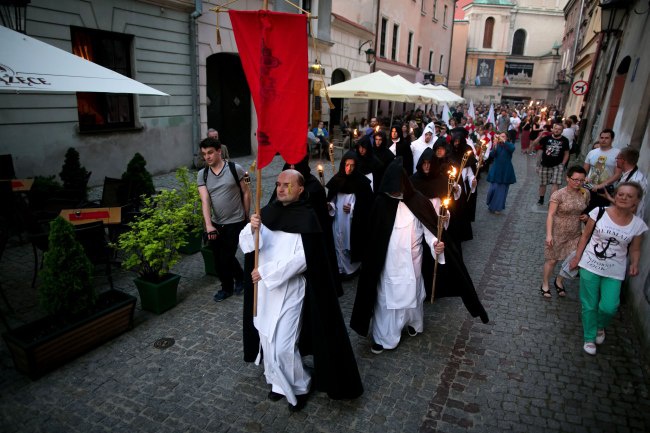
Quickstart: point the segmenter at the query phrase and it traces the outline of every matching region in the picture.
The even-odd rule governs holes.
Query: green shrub
[[[154,194],[155,190],[151,174],[146,169],[146,161],[140,153],[136,153],[127,165],[127,169],[122,175],[122,180],[125,181],[130,182],[131,192],[129,198],[139,198],[143,195],[147,197]]]
[[[186,212],[187,216],[185,223],[186,223],[186,231],[189,233],[199,233],[203,231],[203,221],[201,201],[200,195],[198,191],[198,185],[195,179],[191,178],[187,167],[182,167],[176,170],[175,176],[179,183],[179,188],[178,190],[181,202],[183,206],[187,206]]]
[[[119,236],[116,247],[123,251],[124,255],[122,266],[126,269],[135,271],[143,279],[150,281],[159,281],[169,272],[170,268],[178,262],[181,256],[177,249],[186,244],[185,237],[186,223],[190,209],[188,204],[183,205],[180,193],[176,190],[164,190],[155,196],[144,198],[141,214],[128,224],[130,230]]]
[[[97,292],[92,283],[93,267],[82,246],[76,238],[73,226],[60,216],[51,222],[49,236],[49,249],[45,254],[42,274],[42,282],[39,288],[39,302],[43,309],[50,314],[67,315],[73,315],[83,312],[93,306],[97,298]]]
[[[78,191],[84,199],[87,197],[87,179],[89,172],[80,163],[80,156],[74,147],[70,147],[66,152],[62,170],[59,174],[65,190],[74,191]]]

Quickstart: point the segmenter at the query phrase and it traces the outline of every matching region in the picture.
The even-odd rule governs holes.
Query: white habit
[[[390,239],[383,269],[380,275],[377,289],[378,293],[372,324],[372,333],[374,341],[387,349],[394,349],[399,343],[403,328],[410,325],[419,333],[423,331],[423,304],[426,294],[421,273],[422,259],[422,236],[434,255],[433,245],[438,240],[429,230],[425,228],[401,200],[396,211],[395,221]],[[438,256],[439,263],[444,263],[444,254]]]
[[[303,275],[307,268],[301,235],[279,231],[273,231],[262,225],[260,232],[259,246],[260,250],[258,271],[262,279],[258,283],[257,315],[254,319],[254,325],[258,329],[263,356],[266,381],[272,385],[272,391],[284,395],[293,406],[297,404],[296,395],[306,394],[309,390],[311,378],[303,366],[297,343],[302,323],[301,315],[305,292],[305,279]],[[254,237],[249,223],[242,231],[239,238],[240,247],[245,254],[254,251]]]
[[[335,244],[337,259],[339,273],[348,275],[352,274],[358,270],[360,266],[360,262],[351,263],[351,251],[350,241],[352,220],[356,198],[354,194],[337,193],[335,201],[328,203],[333,207],[330,212],[330,216],[334,216],[333,225],[334,244]],[[342,211],[345,204],[351,205],[351,209],[349,213]]]

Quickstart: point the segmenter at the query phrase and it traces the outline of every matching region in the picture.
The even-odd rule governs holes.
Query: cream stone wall
[[[564,32],[564,17],[562,11],[552,12],[548,11],[541,17],[537,11],[520,11],[516,15],[512,31],[509,33],[506,51],[511,53],[514,33],[517,29],[521,29],[525,30],[527,34],[524,52],[526,56],[540,56],[550,53],[555,43],[559,45],[562,41],[562,36]]]

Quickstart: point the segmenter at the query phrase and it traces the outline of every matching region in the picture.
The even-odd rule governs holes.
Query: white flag
[[[492,105],[491,103],[487,119],[487,122],[490,123],[495,127],[495,119],[493,103]]]
[[[474,120],[476,116],[473,102],[473,98],[470,102],[468,109],[468,115],[473,118]]]

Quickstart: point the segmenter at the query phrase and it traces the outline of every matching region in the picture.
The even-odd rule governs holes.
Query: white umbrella
[[[422,88],[428,91],[427,96],[431,96],[437,103],[438,105],[446,103],[449,104],[457,104],[465,102],[465,99],[452,92],[444,86],[440,85],[436,86],[429,84],[426,85],[422,84],[417,84]]]
[[[325,97],[326,93],[332,98],[372,99],[402,102],[425,103],[432,102],[427,97],[422,97],[421,92],[406,87],[382,71],[376,71],[376,72],[333,85],[321,90],[321,97]]]
[[[86,92],[123,93],[168,96],[167,94],[94,63],[28,36],[0,26],[0,90],[19,92]]]

